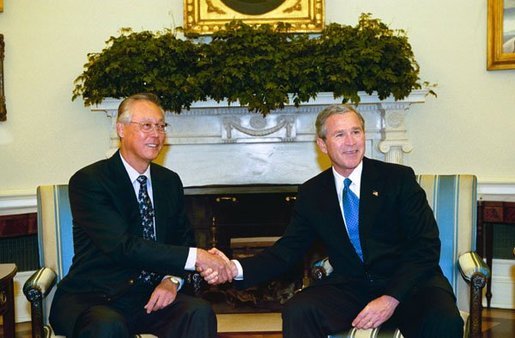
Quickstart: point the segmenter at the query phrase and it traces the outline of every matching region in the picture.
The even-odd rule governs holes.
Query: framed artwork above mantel
[[[492,70],[515,69],[515,0],[488,0],[487,53],[487,69]]]
[[[186,34],[194,34],[209,35],[223,28],[224,25],[232,20],[241,20],[248,24],[274,24],[278,22],[290,23],[292,32],[319,32],[323,29],[324,21],[324,0],[184,0],[184,20],[183,25]]]

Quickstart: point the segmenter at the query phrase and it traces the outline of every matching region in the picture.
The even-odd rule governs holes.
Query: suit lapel
[[[380,206],[381,198],[380,199],[384,185],[380,178],[380,173],[374,162],[364,157],[363,162],[363,167],[360,192],[360,209],[359,213],[360,237],[363,244],[363,239],[368,238],[369,233],[372,229],[375,222],[378,216],[378,210]],[[362,249],[366,252],[366,243]]]
[[[132,183],[122,162],[118,150],[108,161],[111,173],[112,189],[115,203],[119,203],[118,208],[122,215],[128,215],[128,221],[130,225],[130,232],[137,236],[141,236],[141,218],[139,212],[139,207]]]
[[[343,214],[342,216],[340,205],[339,205],[337,192],[336,190],[335,179],[332,168],[330,168],[324,173],[323,182],[323,193],[320,195],[327,199],[323,205],[327,205],[330,218],[335,220],[340,224],[344,225]]]

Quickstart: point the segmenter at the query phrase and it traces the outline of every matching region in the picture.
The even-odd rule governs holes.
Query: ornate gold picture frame
[[[487,32],[488,36],[487,43],[487,69],[492,70],[515,69],[515,0],[488,0],[488,23]]]
[[[186,34],[194,33],[207,35],[222,29],[224,25],[232,20],[241,20],[248,24],[274,24],[278,22],[283,22],[291,24],[291,32],[319,32],[323,29],[324,21],[324,0],[184,0],[184,21],[183,25]]]

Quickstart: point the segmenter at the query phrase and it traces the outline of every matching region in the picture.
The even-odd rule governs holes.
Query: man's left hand
[[[368,303],[365,307],[357,316],[352,322],[352,326],[359,329],[368,329],[375,328],[381,325],[391,317],[399,303],[399,301],[393,297],[386,295],[380,297],[375,299]]]
[[[177,285],[173,283],[167,278],[160,282],[157,286],[152,293],[148,302],[144,307],[146,310],[147,314],[164,308],[172,303],[175,299],[177,295]]]

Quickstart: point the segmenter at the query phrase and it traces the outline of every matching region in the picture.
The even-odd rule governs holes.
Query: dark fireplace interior
[[[198,246],[204,248],[216,247],[222,251],[230,258],[242,258],[256,253],[273,244],[283,233],[289,222],[292,210],[296,199],[297,185],[216,185],[214,186],[191,187],[185,188],[185,202],[189,217],[195,231]],[[237,290],[229,284],[220,286],[206,286],[201,293],[202,297],[210,301],[216,313],[269,312],[279,311],[283,303],[306,284],[311,262],[318,257],[314,252],[306,254],[306,261],[301,261],[295,268],[274,280],[246,290]]]

